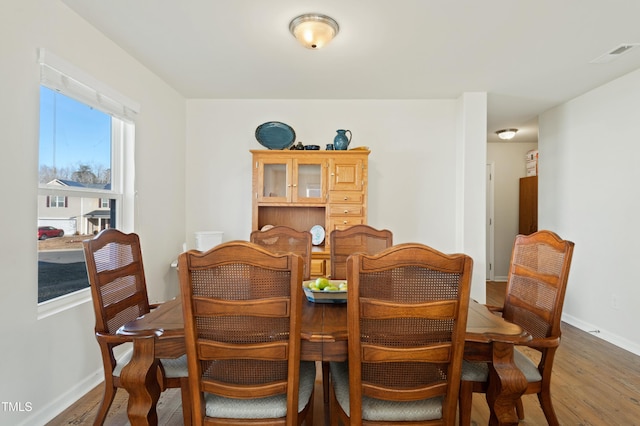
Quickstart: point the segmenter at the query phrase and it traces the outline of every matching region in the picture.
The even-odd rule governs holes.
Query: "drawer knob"
[[[346,195],[344,198],[345,201],[349,199]]]
[[[346,214],[349,212],[346,208],[344,211],[345,215]]]
[[[345,220],[344,219],[343,224],[347,224],[348,222],[349,221]]]

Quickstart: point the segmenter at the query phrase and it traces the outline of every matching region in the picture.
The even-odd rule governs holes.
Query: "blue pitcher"
[[[351,140],[352,135],[350,130],[337,130],[337,134],[334,138],[334,146],[335,150],[347,150],[348,147]],[[349,137],[345,134],[348,132],[349,133]]]

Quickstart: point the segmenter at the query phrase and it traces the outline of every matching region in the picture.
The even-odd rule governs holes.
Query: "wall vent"
[[[607,63],[612,61],[618,58],[625,53],[636,47],[640,45],[640,43],[625,43],[621,44],[610,51],[590,61],[590,63]]]

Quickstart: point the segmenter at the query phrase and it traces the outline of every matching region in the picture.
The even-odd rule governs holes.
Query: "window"
[[[59,207],[62,208],[67,207],[67,197],[63,196],[50,196],[52,197],[48,197],[48,202],[47,207],[55,208]]]
[[[137,106],[61,59],[41,49],[40,54],[41,71],[38,208],[38,303],[53,302],[68,295],[80,293],[89,286],[82,247],[82,240],[90,238],[104,228],[115,227],[131,232],[133,222],[133,144],[134,126],[132,120]],[[56,228],[45,235],[41,228]]]

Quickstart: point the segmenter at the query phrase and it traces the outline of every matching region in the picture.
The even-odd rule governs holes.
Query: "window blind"
[[[140,105],[101,82],[95,79],[77,67],[43,48],[38,50],[38,60],[41,70],[40,83],[45,86],[57,91],[113,116],[133,122],[140,110]]]

